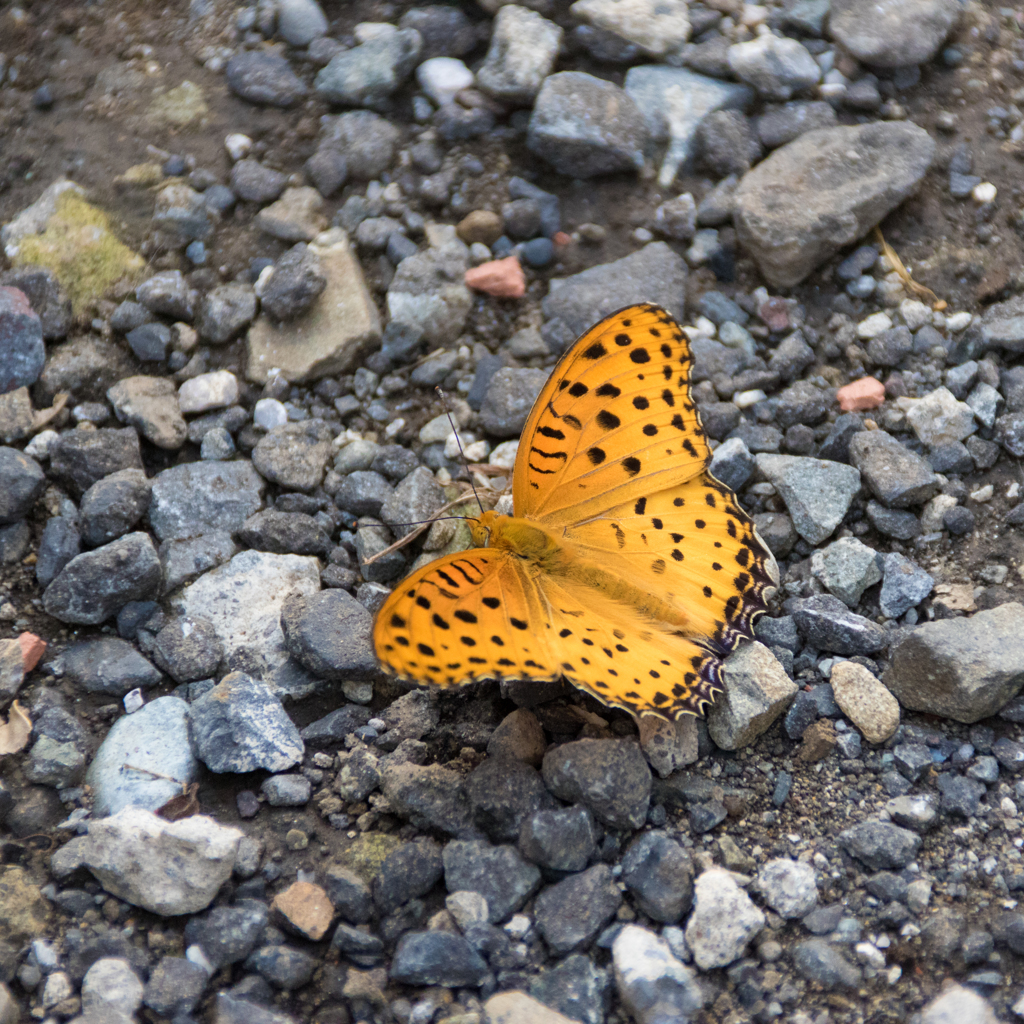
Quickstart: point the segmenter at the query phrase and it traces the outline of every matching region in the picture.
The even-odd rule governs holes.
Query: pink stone
[[[464,279],[466,286],[499,298],[519,298],[525,294],[526,285],[525,276],[518,259],[513,255],[502,259],[487,262],[466,271]]]
[[[872,377],[864,377],[838,389],[836,393],[836,397],[842,410],[846,412],[874,409],[881,405],[885,399],[885,387],[881,382]]]
[[[36,635],[28,632],[22,632],[18,638],[22,656],[23,670],[26,674],[32,671],[40,660],[47,646],[46,642]]]

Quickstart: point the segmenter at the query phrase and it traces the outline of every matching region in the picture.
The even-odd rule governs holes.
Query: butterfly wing
[[[773,557],[758,536],[749,517],[738,505],[732,492],[707,472],[683,483],[644,495],[608,510],[603,516],[566,528],[565,535],[580,555],[678,608],[687,617],[686,634],[707,640],[713,650],[732,651],[742,639],[752,639],[754,622],[766,610],[767,600],[778,583],[778,571]]]
[[[650,622],[633,609],[592,590],[569,587],[549,577],[538,580],[557,650],[558,666],[567,680],[608,706],[620,707],[636,716],[652,714],[673,719],[684,714],[700,715],[721,688],[721,661],[714,650],[664,624]]]
[[[628,307],[604,319],[580,338],[560,360],[537,400],[524,429],[513,476],[513,501],[517,516],[538,519],[550,528],[582,522],[630,499],[634,494],[660,491],[698,475],[710,461],[710,453],[690,391],[691,350],[679,325],[661,307],[647,304]]]
[[[457,686],[485,679],[520,678],[555,680],[562,674],[554,664],[548,637],[552,634],[534,583],[527,577],[518,560],[505,551],[475,547],[431,562],[399,583],[379,611],[374,626],[374,644],[384,669],[409,681],[445,687]]]

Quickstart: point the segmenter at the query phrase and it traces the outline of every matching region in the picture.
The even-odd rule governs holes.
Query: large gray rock
[[[399,89],[417,64],[422,43],[419,33],[413,29],[402,29],[380,34],[353,48],[341,51],[318,74],[315,81],[316,93],[329,102],[345,106],[381,107],[397,89]]]
[[[527,145],[530,151],[546,160],[561,173],[581,178],[641,169],[649,131],[644,115],[626,92],[612,83],[581,72],[562,72],[546,78],[536,100],[528,128]]]
[[[558,325],[550,323],[546,329],[557,335],[563,346],[568,345],[602,317],[634,303],[649,302],[660,305],[679,320],[683,320],[687,269],[685,262],[664,242],[651,242],[641,250],[613,262],[598,265],[566,278],[553,278],[549,284],[549,293],[542,303],[542,310],[546,321],[559,321]]]
[[[776,151],[746,174],[734,194],[733,219],[740,242],[757,263],[764,277],[776,288],[796,285],[828,258],[863,235],[916,190],[931,164],[936,144],[927,131],[909,122],[877,122],[859,126],[846,126],[809,132]]]
[[[1024,682],[1024,605],[1011,602],[966,618],[954,618],[932,622],[899,633],[892,644],[890,665],[882,680],[904,707],[968,723],[972,723],[993,715],[1017,694]]]
[[[1011,352],[1024,351],[1024,296],[1019,295],[1005,301],[988,306],[978,322],[978,326],[985,348],[998,348]],[[1011,405],[1011,411],[1019,411]]]
[[[833,38],[861,62],[879,68],[901,68],[924,63],[932,59],[958,20],[964,6],[958,0],[843,0],[833,0],[829,16],[829,31]]]
[[[261,508],[265,483],[249,461],[240,460],[232,462],[190,462],[164,470],[153,479],[149,517],[154,531],[161,541],[185,539],[221,531],[230,533],[239,528],[247,519]]]

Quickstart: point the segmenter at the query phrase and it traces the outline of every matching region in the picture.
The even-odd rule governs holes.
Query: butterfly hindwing
[[[409,680],[443,687],[456,686],[484,679],[520,678],[557,679],[561,672],[553,667],[547,637],[535,627],[544,620],[535,588],[509,553],[489,548],[474,548],[437,559],[399,583],[381,608],[374,625],[374,641],[378,656],[387,671]]]
[[[516,515],[539,520],[550,528],[579,522],[625,500],[641,486],[648,491],[663,489],[700,473],[711,457],[690,392],[689,378],[693,359],[688,342],[677,323],[660,307],[642,304],[612,314],[589,331],[561,358],[536,402],[522,434],[513,479],[513,493]]]

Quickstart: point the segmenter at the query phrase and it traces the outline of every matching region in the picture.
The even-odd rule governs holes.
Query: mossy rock
[[[368,883],[375,877],[387,855],[401,843],[397,836],[381,833],[366,833],[357,837],[347,849],[341,853],[337,859],[346,867],[358,874]]]
[[[140,277],[145,266],[144,259],[117,239],[110,227],[109,219],[103,211],[91,205],[74,190],[68,189],[57,197],[53,214],[40,234],[28,235],[20,239],[14,262],[18,264],[38,264],[51,269],[69,294],[75,315],[83,313],[92,302],[104,296],[113,285],[123,280],[133,285]]]

